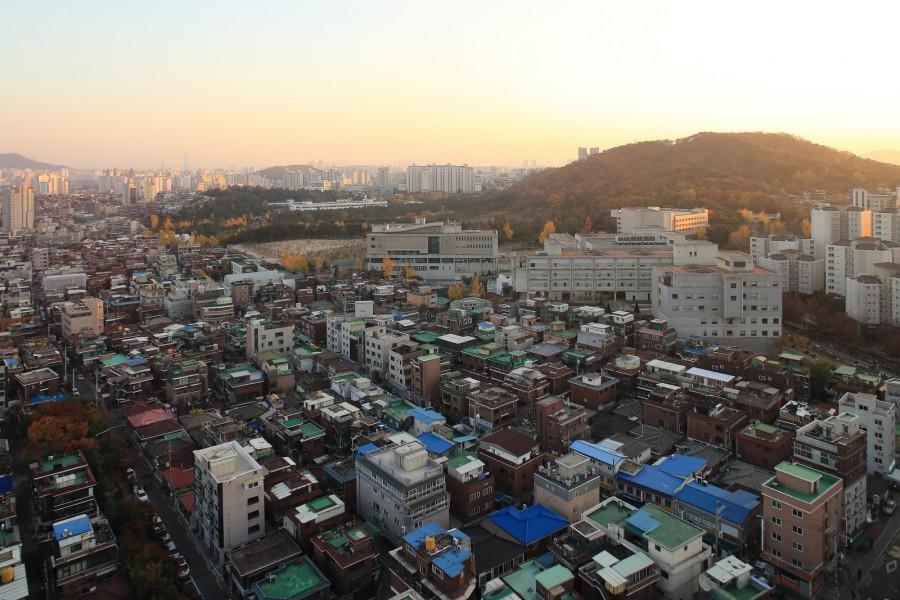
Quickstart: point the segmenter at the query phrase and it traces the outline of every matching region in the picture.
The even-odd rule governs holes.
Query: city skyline
[[[758,5],[752,12],[715,4],[614,7],[572,2],[563,8],[544,4],[456,4],[457,22],[441,11],[423,11],[412,2],[378,6],[365,3],[217,5],[214,13],[201,3],[160,5],[158,20],[147,19],[142,7],[85,1],[72,14],[61,15],[58,6],[13,2],[3,6],[9,27],[0,43],[8,89],[0,100],[1,150],[76,168],[126,167],[145,168],[181,164],[185,151],[195,166],[279,165],[318,160],[356,164],[457,163],[518,166],[524,159],[551,167],[573,161],[578,146],[611,147],[639,140],[680,138],[701,131],[783,131],[858,154],[900,147],[900,115],[892,108],[900,93],[900,84],[884,77],[878,58],[892,51],[891,7],[865,4],[844,12],[836,5]],[[866,30],[866,44],[839,44],[834,41],[858,30]]]

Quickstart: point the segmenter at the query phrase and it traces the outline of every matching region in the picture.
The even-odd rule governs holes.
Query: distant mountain
[[[17,153],[0,153],[0,168],[23,169],[53,169],[60,168],[60,165],[55,165],[34,160]]]
[[[819,189],[838,197],[856,186],[897,186],[900,182],[900,167],[863,158],[785,134],[759,133],[699,133],[683,139],[639,142],[614,148],[558,168],[544,170],[492,196],[492,205],[504,207],[504,214],[495,216],[494,224],[507,218],[513,229],[528,239],[547,220],[553,220],[558,231],[574,232],[586,226],[588,217],[594,229],[614,230],[615,225],[609,214],[610,209],[633,205],[689,207],[704,206],[712,211],[712,224],[721,229],[716,238],[738,222],[737,210],[743,208],[782,212],[789,228],[798,229],[809,208],[790,202],[790,194]]]
[[[864,155],[866,158],[896,165],[900,165],[900,150],[892,149],[882,149],[867,153]]]
[[[304,171],[313,170],[313,166],[307,165],[293,164],[295,165],[273,166],[259,171],[256,173],[274,180],[283,176],[286,171]]]

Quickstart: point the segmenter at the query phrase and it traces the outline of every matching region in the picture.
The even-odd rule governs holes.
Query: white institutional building
[[[708,210],[704,208],[693,208],[689,209],[652,207],[625,207],[611,210],[610,215],[616,219],[617,227],[617,233],[624,234],[636,233],[648,229],[657,229],[662,231],[686,233],[694,233],[708,226]]]

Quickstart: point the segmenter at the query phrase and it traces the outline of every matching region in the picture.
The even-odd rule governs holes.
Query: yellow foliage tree
[[[308,261],[304,255],[295,254],[289,250],[285,249],[282,254],[281,259],[281,264],[287,269],[294,272],[309,272],[309,267]]]
[[[404,278],[409,279],[413,279],[417,277],[416,269],[411,265],[406,265],[403,270],[403,274]]]
[[[465,288],[463,284],[459,282],[455,282],[450,285],[448,289],[448,296],[450,300],[457,300],[461,299],[465,297]]]
[[[382,270],[384,277],[389,279],[393,277],[394,261],[389,257],[384,257],[382,265]]]
[[[514,231],[508,222],[505,222],[502,229],[504,237],[507,241],[512,240],[514,235]]]
[[[326,261],[323,255],[319,254],[314,256],[312,260],[313,266],[317,269],[322,269],[324,266]]]
[[[156,213],[152,213],[150,216],[150,228],[153,229],[157,229],[159,226],[159,217]]]
[[[804,238],[811,238],[811,223],[809,218],[804,218],[801,223],[801,236]]]
[[[482,296],[481,280],[479,275],[475,274],[471,280],[472,296],[479,298]]]
[[[586,234],[593,230],[593,224],[592,220],[590,216],[586,216],[582,228],[578,231],[582,234]]]
[[[733,249],[746,252],[749,246],[750,230],[749,226],[745,224],[740,226],[737,230],[733,231],[729,236],[729,246]]]
[[[766,230],[768,234],[773,234],[782,232],[786,230],[786,226],[784,222],[780,220],[772,221],[766,224]]]
[[[543,243],[550,235],[556,232],[556,227],[554,221],[547,221],[544,225],[542,230],[538,238],[539,243]]]

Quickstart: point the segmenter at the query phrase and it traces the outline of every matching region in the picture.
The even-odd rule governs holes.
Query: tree
[[[590,216],[586,216],[583,223],[582,227],[579,231],[582,235],[590,233],[593,229],[593,222]]]
[[[448,296],[450,300],[457,300],[461,299],[465,297],[465,287],[462,283],[458,282],[454,282],[449,286],[448,291]]]
[[[728,240],[729,246],[733,249],[743,251],[747,251],[748,247],[749,247],[750,229],[748,225],[744,224],[739,227],[730,234]]]
[[[556,232],[556,227],[554,221],[546,221],[540,234],[538,238],[539,243],[543,243],[552,234]]]
[[[480,275],[476,273],[471,280],[472,296],[479,298],[482,296],[481,282]]]
[[[819,360],[810,369],[810,373],[809,377],[810,383],[810,395],[811,399],[821,400],[825,401],[825,389],[833,367],[830,363]]]
[[[514,235],[514,231],[508,222],[503,225],[502,229],[504,237],[507,241],[511,241]]]
[[[806,238],[811,238],[811,223],[809,218],[804,218],[801,222],[801,237]]]
[[[305,273],[309,271],[309,266],[308,261],[305,256],[296,254],[287,249],[285,249],[282,254],[281,261],[282,266],[291,271],[296,272],[301,272]]]
[[[150,216],[150,228],[153,229],[157,229],[159,226],[159,217],[156,213],[152,213]]]
[[[394,261],[389,257],[384,257],[382,265],[382,271],[385,278],[389,279],[393,277]]]
[[[326,262],[324,256],[318,254],[313,257],[312,262],[313,266],[318,270],[323,268]]]
[[[410,265],[406,265],[403,270],[403,274],[404,278],[409,279],[413,279],[417,277],[416,271],[414,266]]]

